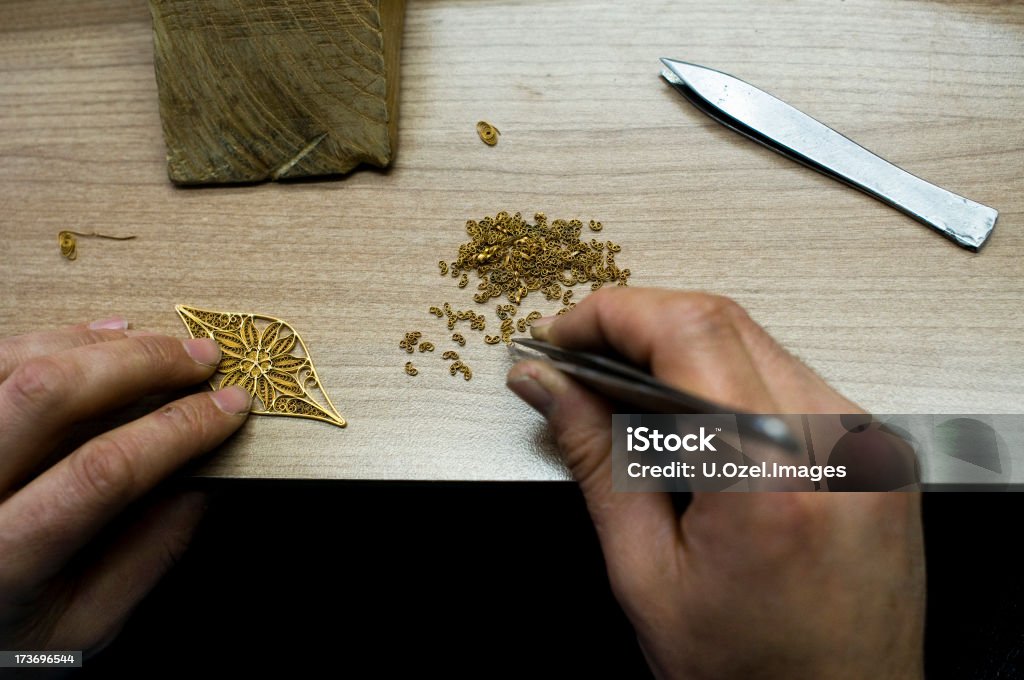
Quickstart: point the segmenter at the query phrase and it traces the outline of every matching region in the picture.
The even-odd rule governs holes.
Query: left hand
[[[237,387],[188,395],[138,419],[94,437],[64,457],[52,461],[73,426],[149,395],[188,387],[209,378],[221,357],[219,347],[210,339],[185,340],[130,331],[122,318],[92,324],[0,340],[0,593],[0,649],[64,649],[94,651],[113,639],[135,606],[183,553],[204,507],[204,497],[196,492],[165,495],[154,502],[139,503],[178,468],[222,442],[245,421],[251,403],[248,393]]]

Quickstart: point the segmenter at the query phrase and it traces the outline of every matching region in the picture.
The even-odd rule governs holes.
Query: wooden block
[[[155,65],[170,180],[180,184],[234,183],[344,173],[363,163],[386,167],[395,154],[400,50],[405,0],[149,0],[154,29]]]

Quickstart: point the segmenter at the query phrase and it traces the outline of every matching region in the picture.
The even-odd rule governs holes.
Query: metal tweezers
[[[619,405],[633,409],[638,413],[684,414],[726,414],[735,416],[740,431],[773,444],[791,453],[799,452],[799,445],[785,422],[777,416],[739,412],[672,387],[645,372],[614,359],[586,352],[566,349],[535,339],[515,339],[509,346],[509,351],[518,359],[543,359],[584,385]]]
[[[699,110],[723,125],[778,153],[834,179],[852,186],[916,219],[967,249],[977,252],[992,234],[998,215],[996,210],[932,184],[890,163],[797,109],[752,85],[727,74],[695,64],[663,58],[662,77]]]

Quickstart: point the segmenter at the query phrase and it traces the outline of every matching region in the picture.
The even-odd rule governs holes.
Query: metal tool
[[[925,224],[969,250],[978,251],[991,234],[998,216],[997,211],[920,179],[870,152],[844,136],[771,95],[741,80],[715,70],[685,62],[662,58],[665,68],[660,74],[697,108],[723,125],[789,158],[854,187],[890,205]]]
[[[544,358],[555,367],[605,397],[642,412],[667,414],[684,413],[735,415],[741,432],[776,445],[790,453],[799,453],[800,447],[786,423],[776,416],[739,412],[674,388],[648,374],[633,367],[610,358],[586,352],[566,349],[536,339],[515,339],[509,346],[510,352],[518,358],[533,359]]]

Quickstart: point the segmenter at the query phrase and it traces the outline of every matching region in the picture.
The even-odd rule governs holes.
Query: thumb
[[[563,459],[582,491],[600,540],[612,583],[620,602],[629,613],[630,603],[645,600],[647,595],[636,590],[655,587],[663,579],[672,577],[678,566],[680,526],[669,496],[661,493],[614,492],[612,488],[611,447],[611,408],[606,401],[585,389],[563,373],[541,361],[523,361],[513,367],[506,378],[508,387],[547,419]]]

